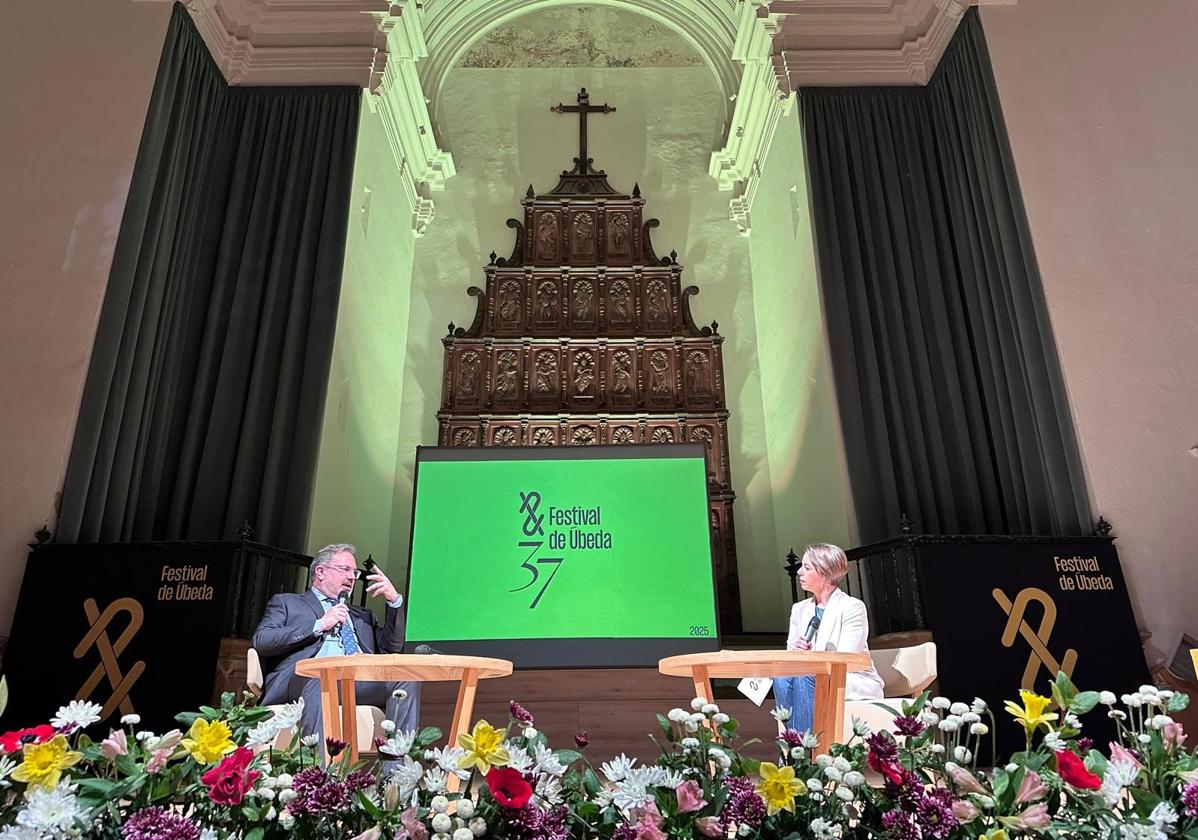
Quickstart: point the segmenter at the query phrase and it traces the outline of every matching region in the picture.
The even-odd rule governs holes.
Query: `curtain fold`
[[[924,88],[803,88],[800,97],[820,274],[850,478],[862,540],[893,536],[903,513],[924,533],[1073,535],[1089,533],[1091,518],[1083,471],[1039,275],[977,10],[969,9],[930,83]]]
[[[229,538],[247,520],[260,541],[302,550],[307,525],[341,281],[360,100],[357,88],[239,88],[226,85],[183,6],[176,4],[168,31],[114,255],[63,490],[57,540],[70,542]]]

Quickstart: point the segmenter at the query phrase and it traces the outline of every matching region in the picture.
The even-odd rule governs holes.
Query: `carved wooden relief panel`
[[[736,633],[741,628],[732,507],[735,499],[728,468],[727,417],[721,351],[723,339],[716,328],[695,326],[689,300],[698,290],[684,285],[676,254],[658,257],[649,236],[657,221],[643,219],[644,200],[636,188],[631,195],[616,193],[603,173],[576,166],[548,193],[538,196],[531,187],[523,201],[523,217],[508,220],[516,239],[510,256],[491,255],[484,288],[470,287],[478,308],[469,327],[451,325],[447,337],[438,440],[442,446],[624,446],[699,443],[707,454],[713,559],[723,631]]]

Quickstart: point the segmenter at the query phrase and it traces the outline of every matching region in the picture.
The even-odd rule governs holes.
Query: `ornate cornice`
[[[429,192],[444,189],[444,181],[455,173],[452,155],[438,147],[415,65],[428,55],[422,24],[423,7],[415,0],[189,0],[185,4],[218,67],[230,85],[353,85],[367,89],[366,105],[379,116],[412,208],[413,229],[419,236],[435,216]]]

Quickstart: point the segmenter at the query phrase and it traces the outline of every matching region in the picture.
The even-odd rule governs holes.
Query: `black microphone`
[[[413,653],[418,655],[441,654],[442,652],[433,648],[427,644],[419,644],[414,648]]]
[[[342,605],[346,604],[350,596],[350,591],[341,591],[337,598],[338,605]],[[340,634],[341,624],[336,624],[324,631],[323,635]]]
[[[805,632],[804,637],[807,642],[812,642],[817,632],[821,622],[820,616],[813,616],[809,623]]]

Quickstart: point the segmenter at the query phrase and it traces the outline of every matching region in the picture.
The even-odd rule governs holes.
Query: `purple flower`
[[[1093,748],[1094,743],[1092,738],[1088,737],[1082,737],[1077,739],[1076,743],[1079,750],[1084,756]]]
[[[778,738],[786,744],[788,748],[793,748],[802,746],[802,733],[792,729],[786,729]]]
[[[589,738],[587,732],[584,730],[580,730],[575,733],[574,739],[577,747],[581,750],[586,748],[589,743]]]
[[[152,807],[141,810],[130,817],[122,829],[122,835],[125,840],[198,840],[200,833],[199,827],[187,817],[167,810],[161,807]]]
[[[941,840],[949,835],[958,826],[958,821],[952,810],[952,797],[950,792],[943,788],[935,788],[924,792],[916,808],[915,817],[924,838],[933,838]]]
[[[884,784],[884,788],[888,796],[898,804],[904,811],[915,811],[920,803],[923,786],[918,776],[906,768],[896,767],[896,775],[887,778]]]
[[[1198,817],[1198,782],[1192,782],[1185,786],[1182,793],[1182,801],[1185,810],[1185,814],[1190,817]]]
[[[534,724],[534,717],[524,706],[515,700],[511,700],[509,704],[509,712],[511,717],[526,726]]]
[[[891,763],[897,760],[898,752],[897,743],[889,732],[880,731],[867,736],[866,741],[870,750],[882,763]]]
[[[726,786],[729,796],[720,814],[720,820],[725,824],[732,822],[748,826],[752,829],[759,827],[766,815],[766,804],[757,793],[754,784],[749,779],[742,777],[727,778]]]
[[[894,722],[896,730],[899,734],[910,737],[914,737],[919,735],[924,731],[925,727],[922,721],[913,716],[903,715],[895,718]]]
[[[920,840],[920,831],[912,815],[900,809],[894,809],[882,814],[882,826],[890,840]]]
[[[297,794],[303,794],[322,786],[328,779],[328,775],[324,769],[316,766],[312,766],[300,771],[294,775],[292,787]]]
[[[335,758],[348,746],[348,742],[330,737],[331,738],[326,738],[326,747],[330,758]]]
[[[638,832],[636,826],[628,823],[621,823],[614,831],[612,835],[612,840],[636,840]]]
[[[507,819],[507,836],[513,840],[568,840],[569,832],[566,822],[569,810],[564,806],[558,806],[546,812],[530,802],[521,808],[506,811]]]
[[[368,771],[364,770],[355,770],[347,775],[343,783],[349,792],[355,792],[365,790],[374,786],[376,782],[376,777]]]

